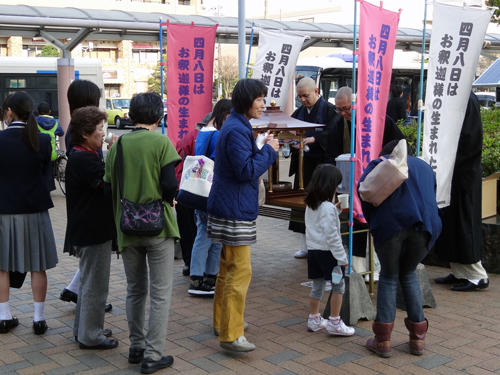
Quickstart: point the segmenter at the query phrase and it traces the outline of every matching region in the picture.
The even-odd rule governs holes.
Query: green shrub
[[[409,145],[413,152],[413,155],[416,156],[417,138],[418,121],[412,119],[409,125],[404,126],[403,124],[404,120],[400,119],[402,120],[398,120],[397,124],[407,141]],[[422,123],[420,141],[420,155],[422,155],[423,131],[423,120]]]
[[[486,177],[495,172],[500,171],[500,110],[493,106],[492,109],[482,109],[481,114],[483,126],[483,139],[482,162],[482,169],[483,177]]]

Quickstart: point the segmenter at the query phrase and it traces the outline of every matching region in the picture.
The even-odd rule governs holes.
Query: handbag
[[[122,206],[122,213],[120,219],[120,229],[124,234],[137,236],[152,237],[156,237],[162,232],[166,225],[166,220],[164,214],[164,205],[161,199],[156,200],[150,203],[136,203],[126,199],[123,196],[123,151],[120,137],[117,143],[117,155],[116,159],[119,189]]]
[[[22,286],[25,280],[27,272],[22,273],[17,271],[11,271],[9,272],[10,286],[11,288],[15,288],[20,289]]]
[[[358,191],[361,199],[372,204],[377,207],[399,187],[404,181],[408,179],[407,150],[406,140],[402,139],[398,143],[390,155],[389,160],[381,156],[382,161],[366,176],[364,181],[360,183]]]
[[[186,156],[184,163],[177,200],[181,204],[192,209],[207,211],[207,202],[213,181],[214,173],[214,161],[209,158],[208,155],[212,137],[215,131],[212,131],[206,143],[203,155],[190,156]]]

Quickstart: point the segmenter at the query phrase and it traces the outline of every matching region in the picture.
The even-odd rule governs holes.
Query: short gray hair
[[[352,94],[352,90],[351,88],[347,86],[342,86],[344,87],[339,88],[336,94],[335,99],[338,100],[345,98],[347,98],[350,102]]]
[[[301,79],[297,82],[296,89],[299,89],[306,88],[310,90],[314,90],[316,89],[316,85],[315,81],[311,78],[307,77],[305,77]]]

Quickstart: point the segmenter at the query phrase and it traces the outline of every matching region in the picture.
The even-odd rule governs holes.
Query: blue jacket
[[[415,157],[408,156],[407,161],[409,170],[408,174],[409,178],[400,186],[379,206],[375,207],[370,203],[361,200],[362,209],[373,236],[375,247],[379,248],[391,237],[397,232],[410,227],[415,224],[421,223],[421,230],[429,232],[432,236],[428,246],[430,250],[439,236],[442,226],[438,211],[436,199],[436,179],[433,169],[425,162]],[[360,183],[365,179],[367,175],[382,159],[377,159],[370,162],[360,179]]]
[[[55,135],[58,136],[63,136],[65,133],[63,129],[57,120],[50,116],[42,115],[44,116],[37,116],[36,119],[37,123],[45,130],[51,130],[56,123],[57,127],[55,131]]]
[[[260,151],[257,147],[250,122],[241,114],[231,110],[230,116],[226,119],[217,139],[215,157],[214,178],[208,201],[207,209],[209,214],[216,217],[232,220],[252,221],[258,217],[258,179],[272,164],[278,155],[270,145],[264,145]]]

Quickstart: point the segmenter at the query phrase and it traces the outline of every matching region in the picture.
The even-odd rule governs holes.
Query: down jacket
[[[270,145],[264,145],[260,151],[257,147],[250,122],[241,114],[236,112],[232,109],[230,115],[226,120],[217,139],[215,158],[214,178],[207,205],[208,214],[220,218],[232,220],[252,221],[258,217],[258,178],[270,167],[278,155]]]

